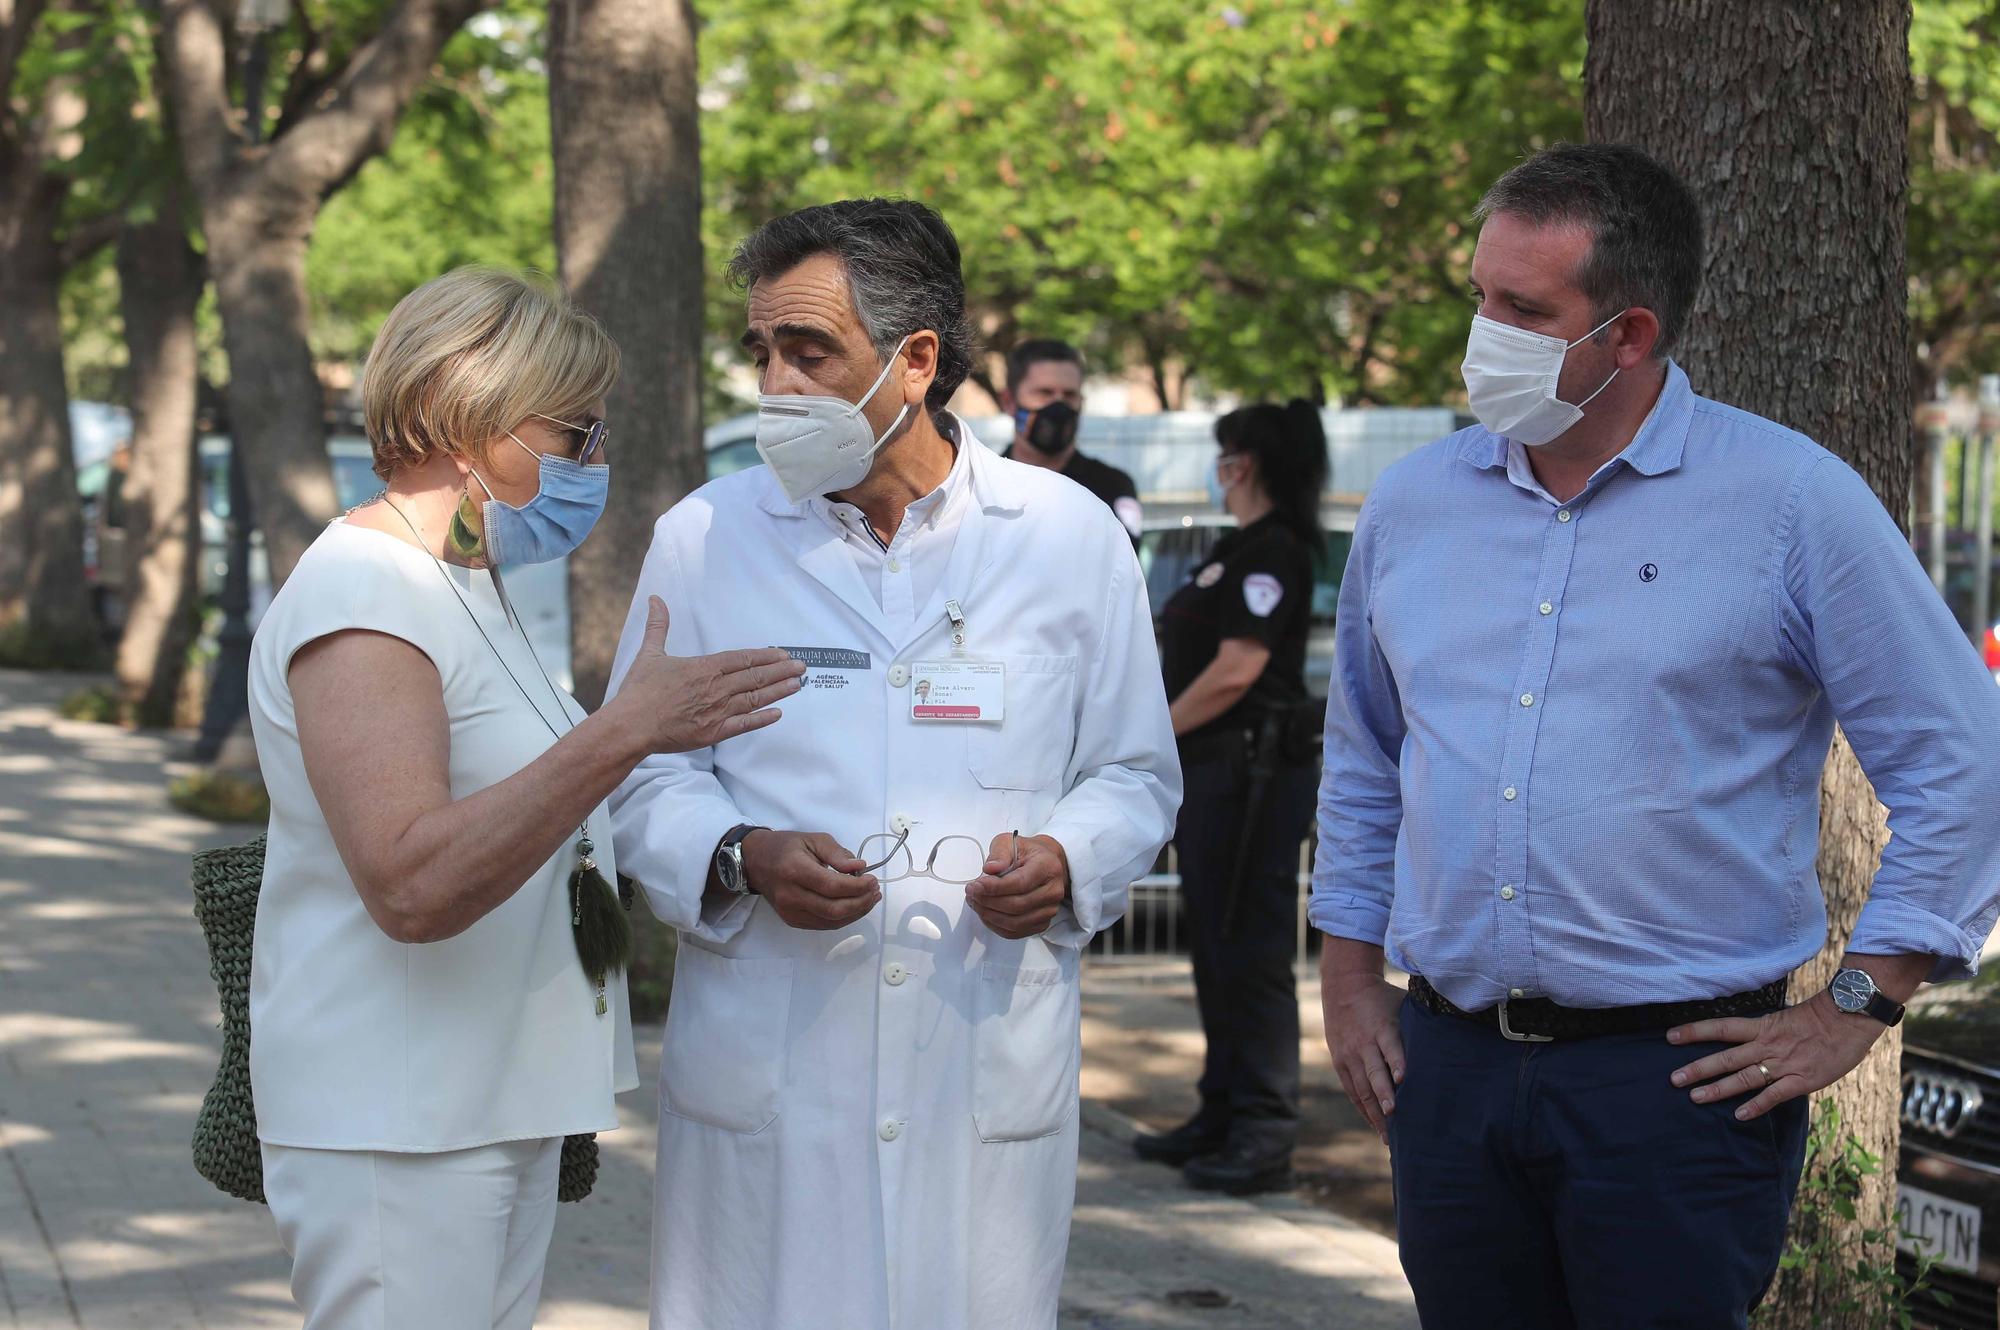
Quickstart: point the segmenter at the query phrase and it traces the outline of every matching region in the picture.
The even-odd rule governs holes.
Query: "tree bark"
[[[1853,464],[1900,523],[1906,510],[1912,459],[1907,377],[1905,216],[1909,0],[1770,0],[1749,6],[1729,0],[1592,0],[1588,10],[1587,123],[1593,140],[1632,142],[1656,154],[1685,178],[1701,201],[1709,236],[1702,294],[1679,357],[1698,391],[1801,430]],[[1791,978],[1794,1001],[1823,987],[1852,930],[1886,840],[1881,806],[1843,739],[1836,739],[1822,786],[1819,870],[1832,927],[1825,951]],[[1841,1236],[1853,1253],[1865,1226],[1890,1230],[1898,1136],[1899,1032],[1891,1030],[1853,1074],[1825,1092],[1841,1107],[1844,1124],[1885,1166],[1861,1197],[1859,1220]],[[1840,1310],[1855,1289],[1802,1272],[1783,1277],[1767,1310],[1772,1326],[1876,1330],[1878,1309]]]
[[[189,180],[198,199],[230,364],[230,429],[243,454],[275,585],[281,582],[337,507],[324,438],[324,402],[308,339],[308,301],[304,275],[306,249],[319,209],[371,157],[387,149],[399,118],[453,33],[491,0],[401,0],[313,103],[268,144],[257,142],[228,100],[227,48],[218,12],[207,0],[159,0],[161,66]]]
[[[196,440],[196,404],[199,380],[196,311],[205,281],[201,259],[188,242],[177,193],[152,223],[128,224],[119,237],[117,262],[133,418],[132,463],[126,482],[128,615],[116,654],[115,673],[126,712],[141,725],[171,725],[194,632],[201,545]]]
[[[597,531],[569,561],[574,691],[587,707],[600,703],[642,555],[657,517],[705,479],[700,396],[703,301],[695,23],[688,0],[551,0],[549,27],[550,88],[555,185],[555,232],[562,285],[599,319],[623,351],[623,371],[608,403],[615,482]]]
[[[57,231],[67,190],[65,179],[45,168],[39,144],[23,141],[25,133],[5,107],[7,89],[0,85],[0,630],[13,639],[11,655],[26,664],[87,664],[97,651],[98,628],[91,610],[83,560],[83,525],[77,488],[64,372],[59,303],[62,266]]]

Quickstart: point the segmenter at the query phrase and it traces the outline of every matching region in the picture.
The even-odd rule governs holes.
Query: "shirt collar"
[[[954,445],[956,450],[953,464],[944,481],[930,493],[908,505],[905,511],[905,522],[935,530],[941,516],[957,506],[970,487],[971,457],[954,422],[948,422],[942,432]],[[867,519],[851,504],[836,501],[829,496],[815,496],[807,500],[808,509],[850,532],[866,534]]]
[[[1646,476],[1658,476],[1675,470],[1681,465],[1688,428],[1693,416],[1694,395],[1685,372],[1670,359],[1662,391],[1632,442],[1600,470],[1600,476],[1621,463]],[[1526,452],[1511,440],[1494,435],[1482,427],[1474,427],[1462,446],[1460,456],[1479,469],[1507,469],[1512,472],[1513,453],[1520,449],[1524,466]]]

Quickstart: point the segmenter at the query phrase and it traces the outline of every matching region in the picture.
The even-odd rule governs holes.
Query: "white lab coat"
[[[776,726],[702,752],[648,759],[613,797],[617,860],[683,937],[663,1049],[653,1282],[655,1330],[1043,1330],[1054,1325],[1074,1195],[1078,1123],[1080,948],[1117,917],[1173,828],[1182,785],[1143,582],[1126,533],[1097,498],[1059,475],[1003,460],[971,442],[971,496],[941,586],[911,627],[891,626],[834,528],[784,496],[764,467],[708,484],[659,520],[614,667],[614,690],[639,646],[649,594],[670,606],[669,652],[682,655],[767,645],[854,652],[836,668],[814,668]],[[1067,850],[1075,899],[1044,937],[1008,942],[984,927],[956,888],[918,877],[885,887],[882,905],[841,932],[795,930],[755,898],[704,912],[702,895],[716,843],[737,823],[829,833],[849,848],[907,818],[918,867],[942,835],[1050,834]],[[1004,722],[970,726],[911,720],[907,666],[951,655],[946,600],[963,604],[967,653],[1007,664]]]

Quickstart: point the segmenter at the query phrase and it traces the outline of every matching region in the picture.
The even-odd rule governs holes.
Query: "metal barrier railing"
[[[1157,870],[1132,885],[1125,917],[1093,939],[1088,953],[1093,963],[1112,964],[1150,962],[1186,955],[1178,857],[1174,847],[1169,846]],[[1312,845],[1309,840],[1300,845],[1296,898],[1297,937],[1295,961],[1301,965],[1308,964],[1311,938],[1308,916],[1311,883]]]

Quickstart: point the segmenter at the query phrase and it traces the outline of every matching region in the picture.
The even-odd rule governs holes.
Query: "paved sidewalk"
[[[0,1327],[233,1330],[298,1325],[286,1288],[286,1263],[266,1211],[222,1197],[191,1171],[187,1136],[220,1048],[215,1000],[186,889],[188,853],[246,837],[176,813],[163,798],[175,740],[56,719],[53,707],[79,679],[0,671]],[[1401,1329],[1416,1324],[1391,1244],[1376,1234],[1285,1197],[1260,1205],[1188,1194],[1169,1172],[1136,1164],[1121,1138],[1125,1120],[1099,1105],[1089,1110],[1061,1325],[1079,1330],[1194,1330],[1205,1327]],[[623,1101],[628,1129],[602,1138],[607,1154],[596,1195],[559,1218],[540,1324],[548,1330],[639,1330],[645,1323],[653,1103],[647,1093]],[[657,1031],[641,1031],[642,1076],[657,1068]]]

